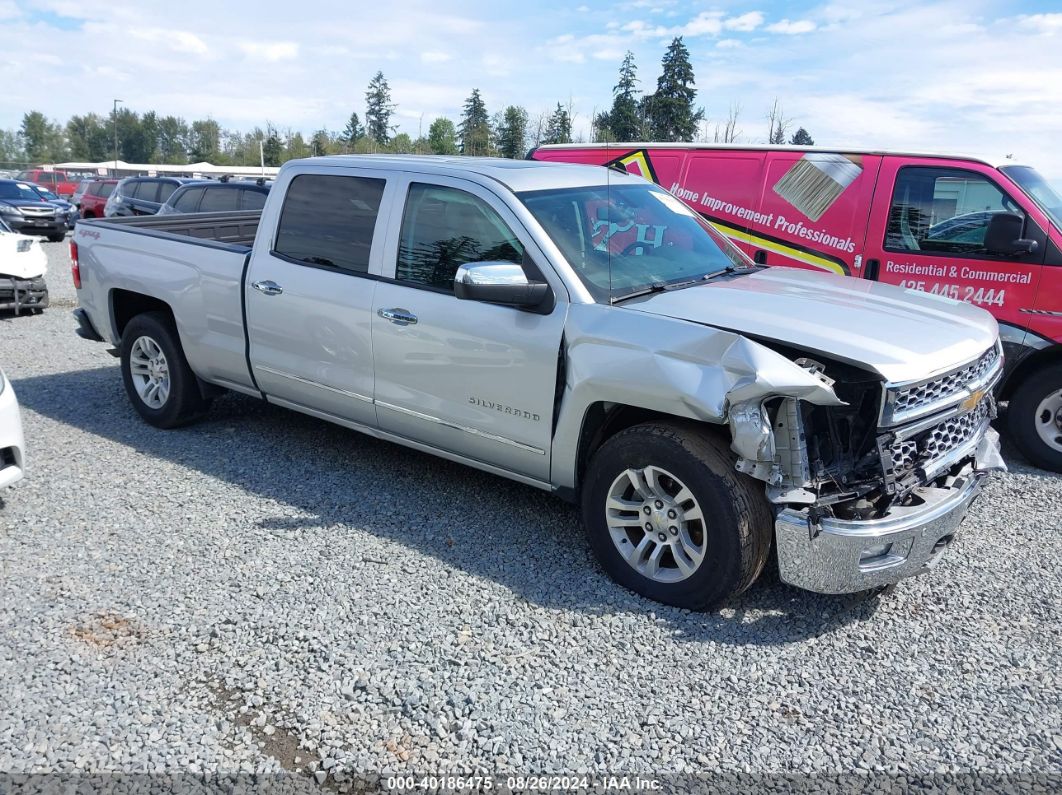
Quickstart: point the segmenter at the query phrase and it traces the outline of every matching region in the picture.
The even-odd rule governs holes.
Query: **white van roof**
[[[661,142],[624,142],[620,143],[590,143],[548,144],[539,146],[533,151],[575,149],[604,149],[622,151],[637,149],[721,150],[726,151],[788,151],[865,155],[921,157],[972,161],[996,168],[1003,166],[1026,165],[1020,161],[1004,156],[973,155],[966,153],[954,153],[897,149],[881,149],[846,147],[834,147],[758,144],[744,144]]]

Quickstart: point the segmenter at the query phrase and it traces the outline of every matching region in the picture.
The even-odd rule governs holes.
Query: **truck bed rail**
[[[254,240],[261,217],[261,210],[178,214],[157,216],[118,217],[80,221],[78,226],[102,224],[119,227],[129,227],[129,231],[182,236],[238,247],[249,248]]]

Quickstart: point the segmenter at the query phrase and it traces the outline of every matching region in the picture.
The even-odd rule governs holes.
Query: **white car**
[[[47,256],[38,239],[12,231],[9,226],[0,218],[0,310],[13,309],[17,315],[23,310],[41,311],[49,304],[48,290],[44,278],[47,265]]]
[[[13,387],[7,380],[2,370],[0,370],[0,489],[21,480],[24,474],[24,439],[19,408]]]

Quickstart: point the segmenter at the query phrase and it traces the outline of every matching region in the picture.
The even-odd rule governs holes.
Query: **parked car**
[[[80,209],[81,201],[82,197],[89,187],[95,180],[90,178],[88,179],[83,179],[79,182],[77,187],[71,197],[70,201]]]
[[[142,419],[162,429],[186,424],[203,415],[213,396],[230,389],[544,489],[580,503],[590,543],[605,569],[619,582],[650,598],[692,609],[714,605],[751,585],[765,565],[774,542],[782,580],[816,592],[853,592],[890,584],[931,567],[949,545],[988,471],[1001,468],[991,388],[1003,368],[996,322],[978,307],[831,275],[758,267],[689,207],[644,179],[598,167],[483,159],[347,156],[286,162],[262,211],[94,220],[79,223],[72,249],[80,335],[118,347],[126,392]]]
[[[206,181],[189,183],[177,188],[159,210],[159,214],[193,213],[200,212],[221,212],[245,210],[262,210],[267,196],[272,185],[271,181],[259,180],[254,182],[236,181]]]
[[[118,179],[101,179],[91,181],[81,198],[80,211],[80,218],[90,218],[103,217],[106,203],[118,182]]]
[[[85,175],[78,172],[69,172],[61,170],[49,170],[38,168],[20,172],[17,176],[18,181],[32,182],[50,190],[61,197],[68,198],[74,194],[80,182]]]
[[[133,177],[120,180],[105,204],[104,215],[108,217],[114,217],[144,215],[154,215],[176,189],[182,185],[193,181],[189,179],[168,177]]]
[[[64,220],[67,231],[73,229],[79,217],[78,208],[71,202],[61,198],[52,192],[37,185],[31,184],[31,187],[45,200],[57,208]]]
[[[13,387],[0,369],[0,488],[10,486],[24,477],[24,439],[20,413],[16,395]]]
[[[657,182],[695,209],[757,262],[832,272],[972,303],[990,311],[999,323],[1006,356],[1006,372],[998,387],[1000,400],[1007,403],[1006,426],[1023,454],[1039,467],[1062,472],[1062,199],[1033,168],[1007,160],[994,162],[978,158],[878,151],[647,143],[633,144],[542,146],[530,153],[533,159],[619,166]]]
[[[0,217],[0,310],[14,310],[16,315],[25,310],[36,312],[42,311],[49,303],[48,290],[44,277],[47,265],[47,255],[36,238],[14,232]]]
[[[50,241],[57,242],[65,239],[66,229],[66,218],[55,205],[48,202],[37,192],[37,188],[31,184],[15,180],[0,180],[0,216],[13,231],[29,234],[45,235]]]

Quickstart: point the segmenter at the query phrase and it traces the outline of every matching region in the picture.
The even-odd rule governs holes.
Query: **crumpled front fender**
[[[622,404],[674,416],[718,424],[726,423],[731,406],[773,396],[792,397],[822,405],[844,405],[827,380],[797,365],[782,355],[737,333],[687,321],[594,304],[572,304],[565,329],[565,381],[554,439],[551,479],[554,485],[565,489],[575,485],[580,430],[589,408],[595,403]]]

